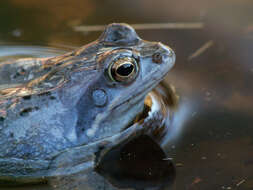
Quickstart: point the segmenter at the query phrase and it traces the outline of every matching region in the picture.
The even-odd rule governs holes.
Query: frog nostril
[[[163,58],[161,54],[159,53],[154,53],[152,57],[152,61],[159,64],[162,63]]]

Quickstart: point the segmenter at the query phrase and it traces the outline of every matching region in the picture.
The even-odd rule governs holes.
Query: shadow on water
[[[175,177],[175,173],[174,166],[170,160],[166,160],[167,155],[162,151],[160,146],[153,141],[150,137],[146,136],[142,136],[133,140],[126,144],[123,144],[119,147],[111,151],[101,160],[100,164],[95,170],[103,176],[104,176],[113,184],[117,187],[122,188],[129,188],[142,189],[150,187],[158,187],[160,188],[168,186],[173,182]]]

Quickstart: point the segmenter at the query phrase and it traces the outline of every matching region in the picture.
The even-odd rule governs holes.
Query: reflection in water
[[[174,166],[171,161],[166,159],[166,155],[159,145],[154,142],[150,137],[146,136],[141,136],[125,144],[123,144],[108,152],[100,162],[96,169],[99,173],[106,177],[109,181],[117,187],[122,188],[128,188],[141,189],[148,188],[152,187],[156,189],[160,189],[163,187],[169,187],[173,183],[175,176],[175,170]]]
[[[50,57],[59,55],[64,53],[65,51],[60,49],[44,47],[40,46],[19,46],[9,45],[11,46],[4,45],[0,45],[0,60],[3,61],[7,60],[11,58],[15,58],[30,57]]]
[[[168,130],[162,141],[159,143],[164,147],[165,147],[169,144],[174,143],[174,141],[178,139],[180,135],[183,131],[186,126],[185,124],[193,114],[193,107],[194,107],[193,103],[188,100],[183,96],[176,91],[174,86],[170,84],[168,84],[164,79],[155,90],[158,94],[158,98],[159,97],[164,100],[166,106],[168,111],[168,114],[166,122],[166,126],[168,126]]]
[[[170,121],[168,119],[167,123],[168,121],[169,130],[165,138],[162,143],[162,146],[167,146],[165,145],[169,144],[175,140],[179,138],[178,137],[182,132],[186,126],[185,124],[191,115],[192,111],[191,108],[192,108],[190,103],[184,102],[179,102],[179,103],[178,107]]]
[[[0,45],[0,60],[2,61],[6,60],[10,58],[14,58],[29,57],[50,57],[62,54],[64,51],[59,49],[42,47],[38,46],[17,46],[11,45],[13,46]]]

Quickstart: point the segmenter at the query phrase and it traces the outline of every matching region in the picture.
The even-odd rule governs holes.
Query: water
[[[14,56],[23,57],[28,55],[37,56],[58,54],[67,47],[80,46],[94,40],[99,36],[99,32],[80,33],[73,30],[73,26],[84,24],[88,25],[97,24],[107,24],[113,22],[142,23],[171,22],[204,22],[205,26],[202,30],[141,30],[137,31],[143,39],[155,41],[159,40],[173,48],[177,55],[177,61],[175,66],[165,79],[165,83],[172,83],[180,97],[180,102],[174,118],[173,131],[169,134],[166,142],[163,147],[175,166],[176,176],[170,189],[183,190],[212,189],[229,189],[248,190],[253,188],[252,140],[253,90],[252,81],[253,77],[252,54],[253,43],[252,38],[252,3],[248,0],[235,2],[224,1],[216,1],[211,4],[207,1],[165,1],[159,0],[154,3],[150,1],[126,1],[122,2],[114,0],[106,1],[95,1],[87,0],[70,3],[66,1],[53,1],[34,2],[27,0],[12,0],[0,2],[0,40],[2,45],[0,49],[0,55],[9,57]],[[194,58],[188,59],[195,51],[212,39],[213,44],[202,53]],[[46,189],[49,187],[37,186],[11,189]],[[54,47],[65,47],[58,49],[51,49],[47,46]],[[21,45],[9,46],[10,42]],[[43,46],[47,48],[36,47],[30,45]]]

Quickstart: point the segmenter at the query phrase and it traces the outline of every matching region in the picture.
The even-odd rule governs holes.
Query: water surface
[[[200,0],[190,1],[185,0],[179,1],[167,1],[159,0],[155,2],[148,0],[141,0],[137,2],[133,0],[125,1],[118,1],[114,0],[106,1],[88,0],[71,2],[66,0],[58,1],[50,1],[10,0],[0,2],[0,42],[4,45],[0,46],[0,56],[10,57],[39,56],[50,56],[60,53],[55,49],[50,49],[46,47],[78,47],[94,40],[99,36],[99,32],[77,32],[73,30],[73,26],[107,24],[113,22],[142,23],[175,22],[204,22],[204,28],[196,30],[141,30],[137,31],[143,39],[154,41],[158,40],[172,47],[177,55],[177,61],[175,66],[165,79],[165,83],[170,83],[174,85],[180,97],[180,102],[173,125],[174,129],[168,136],[167,141],[163,146],[175,166],[176,174],[174,185],[169,189],[184,190],[198,190],[228,189],[249,190],[253,188],[253,162],[252,158],[253,122],[253,87],[252,82],[253,78],[252,51],[253,46],[252,29],[252,2],[247,0],[239,1],[204,1]],[[211,40],[213,44],[202,53],[192,58],[195,51]],[[42,189],[44,187],[37,186],[29,189]],[[28,189],[27,187],[13,189]],[[9,46],[10,42],[16,46]]]

